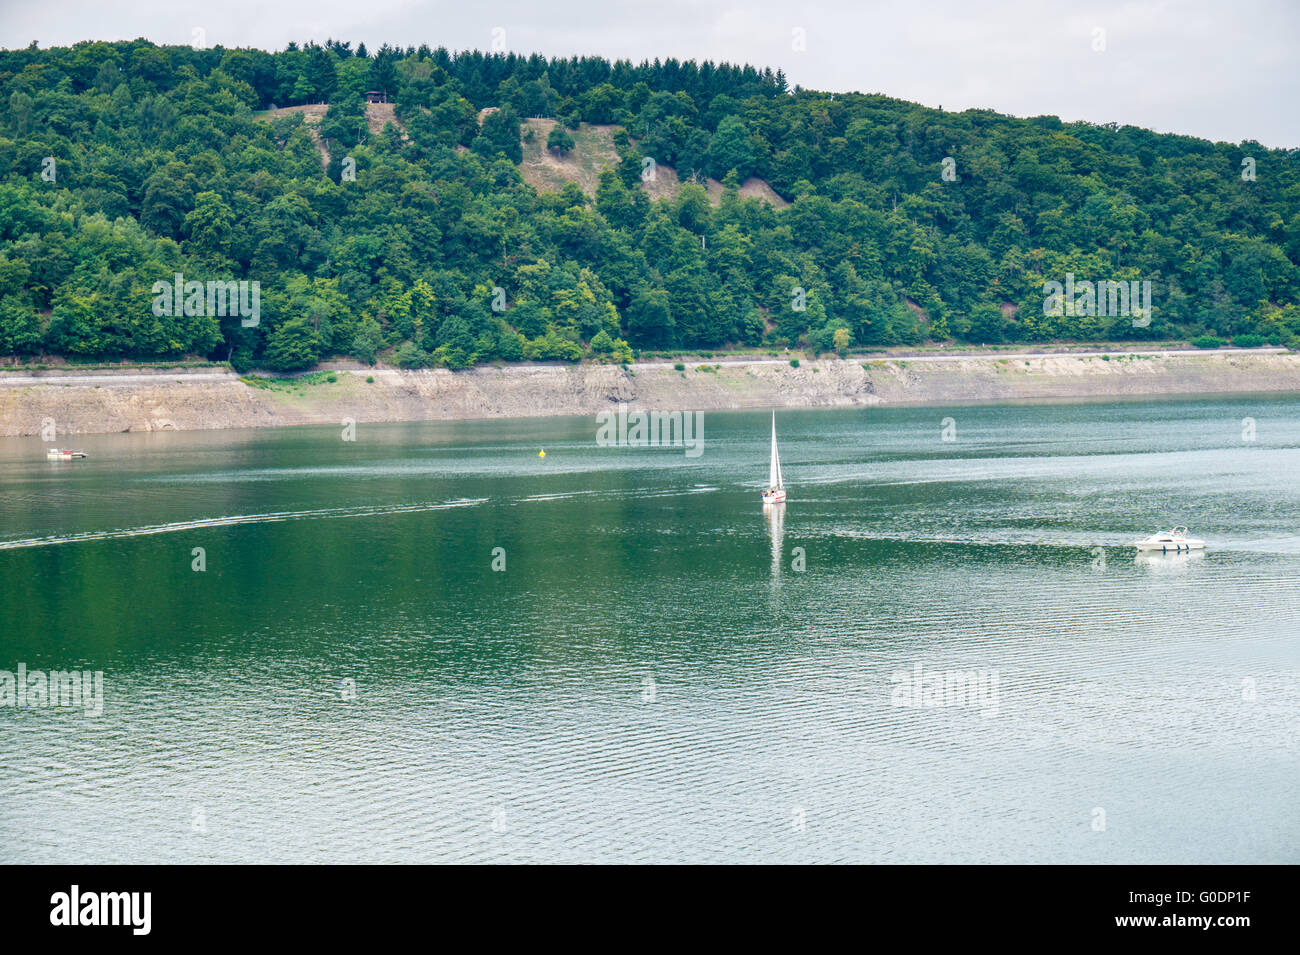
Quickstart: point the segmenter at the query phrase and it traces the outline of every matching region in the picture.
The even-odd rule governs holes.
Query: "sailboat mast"
[[[783,487],[780,467],[775,426],[775,415],[773,410],[772,415],[772,430],[770,464],[769,473],[769,487],[774,488],[778,488]]]

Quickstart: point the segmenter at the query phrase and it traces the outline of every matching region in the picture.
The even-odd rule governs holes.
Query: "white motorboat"
[[[773,410],[772,415],[772,433],[768,487],[761,492],[762,503],[766,505],[786,503],[786,493],[783,482],[779,458],[775,428],[775,414]]]
[[[47,450],[47,459],[54,460],[71,460],[87,457],[87,453],[82,451],[52,448]]]
[[[1164,532],[1158,533],[1135,543],[1138,551],[1168,553],[1181,553],[1196,550],[1203,550],[1206,546],[1203,540],[1189,537],[1187,528],[1179,526]]]

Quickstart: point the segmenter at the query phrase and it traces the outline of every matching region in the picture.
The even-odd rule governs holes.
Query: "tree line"
[[[1255,143],[1226,144],[1129,127],[1011,117],[980,109],[953,114],[873,94],[832,94],[789,87],[783,74],[746,65],[529,56],[327,43],[278,51],[160,46],[138,41],[0,52],[0,354],[59,354],[74,359],[158,359],[192,355],[292,370],[334,355],[461,368],[486,360],[630,358],[633,350],[807,347],[817,351],[934,342],[1049,342],[1251,336],[1291,345],[1300,333],[1300,157]],[[613,126],[618,157],[589,197],[575,185],[540,195],[520,175],[524,121],[536,117],[557,120],[547,146],[566,153],[585,125]],[[261,287],[261,320],[154,308],[154,286],[178,274],[197,281],[255,280]],[[1112,314],[1097,300],[1046,309],[1044,287],[1069,275],[1085,282],[1152,283],[1150,315]],[[673,198],[652,199],[642,183],[648,169],[673,168],[684,184]],[[365,114],[368,90],[394,103],[394,121],[373,132]],[[328,103],[318,128],[267,109]],[[788,205],[778,209],[741,189],[752,176],[766,181]],[[720,202],[710,203],[708,179],[721,182]]]

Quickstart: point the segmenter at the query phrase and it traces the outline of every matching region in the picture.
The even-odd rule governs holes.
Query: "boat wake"
[[[479,505],[486,502],[487,498],[463,498],[437,503],[421,503],[330,508],[234,515],[120,529],[83,532],[34,538],[0,541],[0,550],[15,549],[139,537],[201,529],[280,522],[302,519],[352,518],[433,511]]]
[[[0,550],[6,550],[130,538],[202,529],[281,522],[304,519],[351,518],[425,512],[480,505],[487,502],[489,497],[454,499],[442,502],[421,502],[400,504],[311,509],[225,516],[127,528],[79,532],[0,541]],[[508,502],[515,505],[569,500],[576,498],[623,497],[627,492],[610,493],[601,491],[588,490],[524,496]],[[652,491],[647,489],[636,492],[638,497],[666,497],[713,493],[718,487],[698,485],[690,488]]]

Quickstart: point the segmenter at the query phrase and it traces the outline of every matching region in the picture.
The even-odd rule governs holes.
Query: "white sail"
[[[772,417],[772,432],[771,451],[769,475],[769,488],[782,488],[783,484],[780,466],[775,428],[775,418],[773,410]]]

